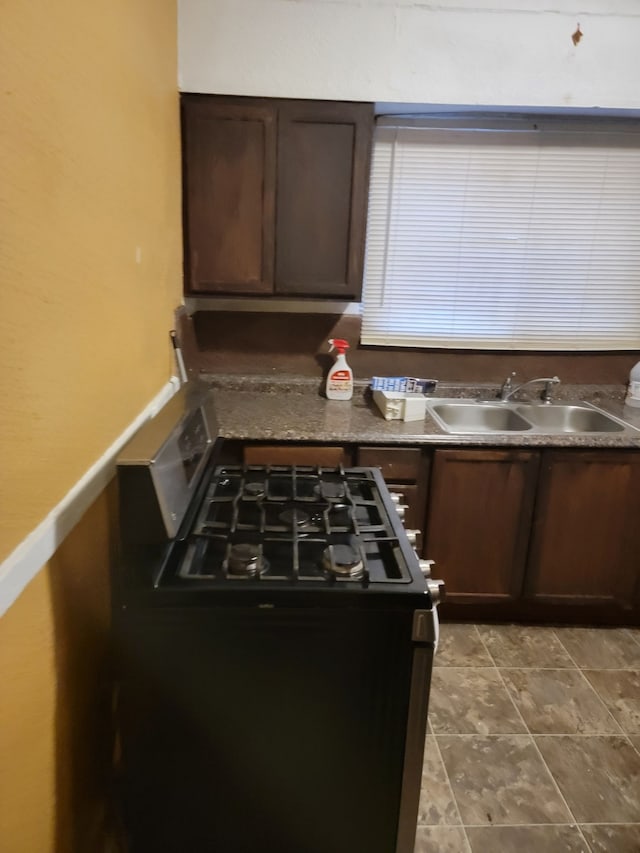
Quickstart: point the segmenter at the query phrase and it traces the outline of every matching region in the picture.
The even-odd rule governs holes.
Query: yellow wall
[[[0,621],[0,850],[4,853],[97,853],[108,850],[104,841],[113,834],[113,821],[108,800],[110,759],[113,746],[110,721],[110,666],[107,641],[109,612],[108,573],[112,544],[115,490],[113,485],[94,503],[41,573],[32,581]]]
[[[168,334],[181,294],[180,168],[177,78],[176,0],[64,0],[58,3],[11,0],[0,5],[0,400],[0,562],[28,535],[159,391],[174,371]],[[102,832],[109,748],[107,656],[108,568],[114,518],[112,488],[98,499],[50,561],[0,620],[0,849],[5,853],[68,853],[103,850],[97,840]]]
[[[175,0],[79,0],[16,2],[2,3],[0,34],[0,164],[0,289],[0,436],[0,561],[31,531],[154,396],[169,377],[173,367],[168,334],[181,293],[180,170]]]

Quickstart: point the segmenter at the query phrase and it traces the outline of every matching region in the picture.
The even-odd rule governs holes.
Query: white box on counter
[[[425,415],[427,398],[421,393],[417,393],[377,390],[373,390],[373,398],[386,420],[397,419],[411,421],[424,419]]]

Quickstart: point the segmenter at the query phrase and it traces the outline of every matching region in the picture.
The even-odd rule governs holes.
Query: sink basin
[[[542,404],[540,405],[519,405],[516,410],[536,427],[542,427],[546,431],[566,433],[608,432],[624,432],[625,426],[607,415],[597,410],[578,405],[550,404]]]
[[[444,423],[445,428],[449,428],[456,432],[475,433],[483,432],[526,431],[531,430],[532,425],[515,411],[513,407],[504,406],[500,404],[468,403],[447,402],[449,403],[435,404],[431,407],[432,412]]]
[[[510,433],[525,433],[529,435],[581,435],[598,433],[638,435],[638,430],[627,424],[587,403],[568,404],[556,403],[532,403],[468,400],[457,398],[431,398],[427,404],[430,412],[443,429],[450,433],[467,434]]]

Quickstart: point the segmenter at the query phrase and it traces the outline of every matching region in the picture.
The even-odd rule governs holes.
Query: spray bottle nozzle
[[[329,351],[331,352],[335,349],[337,349],[339,355],[344,353],[349,347],[349,342],[343,339],[329,339],[330,349]]]

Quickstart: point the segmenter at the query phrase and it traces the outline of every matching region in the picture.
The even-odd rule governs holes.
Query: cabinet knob
[[[404,499],[404,495],[400,493],[390,492],[390,496],[391,500],[395,505],[399,505],[401,501],[405,500]]]

